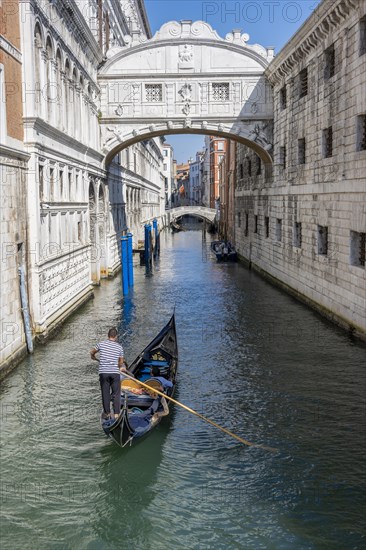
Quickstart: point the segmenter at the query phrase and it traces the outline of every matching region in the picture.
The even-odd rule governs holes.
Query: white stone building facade
[[[354,333],[366,338],[366,283],[365,260],[366,204],[366,2],[357,0],[338,0],[334,2],[323,2],[274,60],[266,71],[274,91],[274,166],[273,177],[266,176],[254,152],[240,145],[237,146],[237,174],[235,232],[238,252],[255,267],[336,322],[347,328]]]
[[[100,151],[100,87],[98,81],[98,68],[115,48],[126,45],[135,31],[149,39],[150,31],[142,0],[106,1],[102,5],[95,0],[81,1],[74,0],[49,2],[31,0],[18,4],[22,55],[22,73],[20,85],[23,95],[24,138],[11,153],[9,161],[1,160],[3,174],[9,164],[19,163],[19,170],[3,189],[8,201],[13,201],[12,193],[17,193],[16,223],[11,209],[6,210],[7,229],[2,225],[2,240],[15,249],[21,241],[27,272],[30,312],[33,335],[43,339],[67,316],[92,295],[92,284],[99,284],[100,279],[116,272],[120,265],[120,236],[128,230],[133,231],[136,240],[142,235],[141,223],[160,215],[165,207],[162,195],[162,152],[160,139],[151,139],[134,145],[116,156],[107,169],[103,164],[104,157]],[[2,284],[3,321],[16,323],[19,329],[13,337],[6,336],[6,348],[1,355],[1,363],[10,359],[17,350],[24,346],[24,334],[19,301],[13,316],[9,315],[15,293],[19,295],[17,270],[12,268],[11,284]]]

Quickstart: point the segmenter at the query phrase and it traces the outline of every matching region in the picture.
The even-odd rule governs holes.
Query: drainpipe
[[[28,299],[26,290],[25,279],[25,273],[24,266],[18,267],[20,290],[21,304],[23,317],[25,334],[27,347],[29,353],[33,353],[33,349],[32,332],[31,327],[29,310],[28,303]]]

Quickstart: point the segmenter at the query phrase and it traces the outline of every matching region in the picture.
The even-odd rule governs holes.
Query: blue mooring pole
[[[127,236],[128,244],[127,248],[128,268],[128,283],[130,287],[134,287],[133,261],[133,237],[132,233],[128,233]]]
[[[148,233],[148,224],[145,224],[144,229],[144,253],[145,265],[148,266],[149,255],[149,251],[148,240],[149,242]]]
[[[121,239],[121,252],[122,274],[122,279],[123,295],[127,295],[129,290],[128,271],[128,237],[124,235]]]
[[[154,257],[155,259],[158,253],[158,224],[157,219],[154,219],[153,222],[154,236],[155,240],[154,253]]]

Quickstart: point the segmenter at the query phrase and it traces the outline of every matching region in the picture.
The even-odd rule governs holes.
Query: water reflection
[[[76,548],[80,549],[153,548],[231,549],[292,548],[327,549],[360,548],[365,545],[365,484],[364,459],[366,448],[364,426],[366,373],[364,367],[366,356],[364,345],[350,342],[346,335],[285,294],[271,286],[241,265],[219,265],[211,255],[208,243],[198,231],[161,235],[161,255],[148,278],[143,267],[135,268],[135,288],[123,299],[120,278],[102,283],[94,299],[64,325],[58,336],[25,360],[1,386],[2,546],[6,548]],[[96,363],[89,360],[89,349],[105,336],[110,326],[119,325],[128,362],[135,358],[171,316],[175,304],[180,357],[177,399],[246,439],[280,448],[277,456],[257,448],[245,447],[177,407],[144,442],[122,451],[102,434],[98,420],[101,405]]]

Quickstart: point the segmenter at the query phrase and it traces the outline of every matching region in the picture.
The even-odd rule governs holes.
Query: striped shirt
[[[124,357],[124,353],[123,348],[120,344],[111,340],[106,340],[97,344],[94,349],[99,350],[99,374],[120,374],[118,363],[120,357]]]

